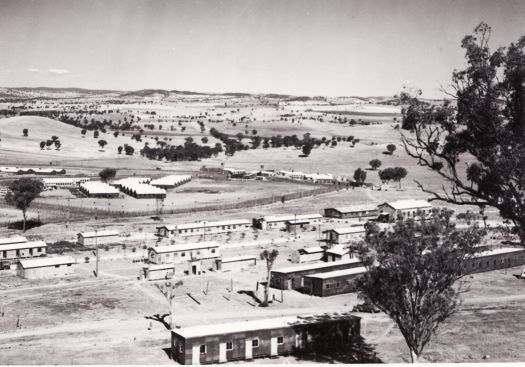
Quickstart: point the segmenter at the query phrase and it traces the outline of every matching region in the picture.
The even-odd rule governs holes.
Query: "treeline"
[[[213,137],[223,142],[225,146],[225,153],[228,155],[232,155],[237,151],[241,150],[256,149],[262,145],[262,148],[266,149],[270,148],[293,147],[299,148],[306,146],[313,148],[315,146],[319,147],[322,144],[335,146],[338,142],[345,141],[354,144],[360,141],[352,136],[335,136],[330,139],[324,138],[313,138],[310,133],[305,133],[301,139],[296,135],[277,135],[269,137],[253,136],[246,135],[242,133],[238,133],[234,136],[229,134],[223,133],[214,128],[210,128],[210,133]],[[251,146],[243,143],[242,140],[246,138],[250,140]]]
[[[57,118],[61,122],[87,130],[98,130],[104,133],[108,130],[142,130],[140,126],[135,124],[132,117],[129,121],[126,116],[123,121],[119,120],[115,123],[110,119],[103,119],[102,121],[92,118],[89,121],[86,117],[82,118],[78,116],[71,117],[73,116],[63,114]]]
[[[186,137],[184,145],[175,146],[162,144],[162,147],[150,147],[147,142],[142,150],[141,148],[140,154],[150,159],[160,160],[164,159],[168,161],[194,161],[211,157],[212,156],[216,156],[223,151],[222,145],[218,143],[213,147],[196,144],[192,137]]]

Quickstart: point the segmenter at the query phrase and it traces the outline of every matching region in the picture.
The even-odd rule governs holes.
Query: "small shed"
[[[355,292],[355,279],[364,274],[368,270],[364,267],[355,267],[357,268],[345,269],[322,273],[311,274],[304,277],[304,292],[313,295],[321,297]]]
[[[48,257],[36,259],[21,260],[17,266],[17,275],[23,278],[28,279],[48,278],[55,277],[61,277],[73,274],[74,272],[75,259],[69,256],[61,256],[59,257]]]
[[[150,264],[147,266],[143,267],[141,277],[148,280],[152,280],[171,279],[175,274],[175,264]]]
[[[257,263],[257,257],[250,255],[245,255],[243,256],[239,256],[219,259],[215,260],[215,271],[237,271],[255,267]]]
[[[323,259],[325,252],[325,247],[316,246],[314,247],[302,248],[293,253],[291,257],[291,263],[301,263],[313,261],[318,261]]]
[[[328,262],[332,262],[341,260],[344,258],[350,258],[352,257],[350,249],[347,247],[339,246],[335,246],[331,248],[330,248],[325,251],[325,255],[324,260]]]
[[[296,219],[298,220],[293,219],[295,220],[290,220],[286,221],[286,229],[288,232],[292,232],[301,230],[302,231],[307,230],[310,226],[310,220],[306,219]]]
[[[115,230],[104,230],[102,231],[83,232],[77,234],[77,241],[79,245],[86,246],[90,246],[106,244],[114,243],[118,242],[119,238],[119,232]]]
[[[358,258],[354,258],[331,262],[320,262],[297,265],[272,270],[271,275],[271,281],[270,283],[271,287],[284,290],[289,289],[301,289],[304,285],[304,276],[306,275],[358,267],[362,266],[362,262]]]
[[[340,228],[336,228],[323,231],[323,233],[325,236],[325,240],[330,244],[337,244],[348,243],[357,240],[361,239],[366,233],[365,229],[362,225],[353,226]]]

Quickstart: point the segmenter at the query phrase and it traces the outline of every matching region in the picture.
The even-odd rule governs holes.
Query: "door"
[[[192,274],[196,275],[197,273],[197,267],[196,265],[192,265]]]
[[[247,339],[245,342],[245,359],[249,360],[252,359],[253,359],[252,348],[252,341],[251,339]]]
[[[226,352],[226,343],[220,343],[219,346],[219,363],[223,363],[227,361]]]
[[[195,365],[199,365],[200,363],[200,346],[198,345],[194,345],[192,348],[192,364]]]
[[[270,355],[273,356],[277,356],[278,354],[278,350],[277,337],[272,337],[271,340],[271,348]]]

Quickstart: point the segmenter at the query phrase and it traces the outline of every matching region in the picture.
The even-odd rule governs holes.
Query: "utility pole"
[[[67,198],[68,204],[67,217],[66,228],[68,228],[70,220],[70,198]]]
[[[294,239],[297,239],[296,233],[297,221],[297,214],[294,214]]]

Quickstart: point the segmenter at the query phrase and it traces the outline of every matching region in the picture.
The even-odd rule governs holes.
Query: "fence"
[[[61,213],[60,214],[44,215],[40,215],[41,222],[47,223],[73,221],[77,221],[89,218],[97,218],[120,217],[124,218],[173,214],[181,214],[193,212],[219,211],[226,210],[248,208],[271,204],[276,202],[292,200],[309,197],[336,191],[342,188],[338,185],[330,185],[308,190],[287,194],[270,196],[256,199],[226,203],[210,204],[199,206],[176,208],[158,208],[147,210],[114,210],[110,208],[82,207],[64,205],[38,202],[33,202],[30,208]]]

